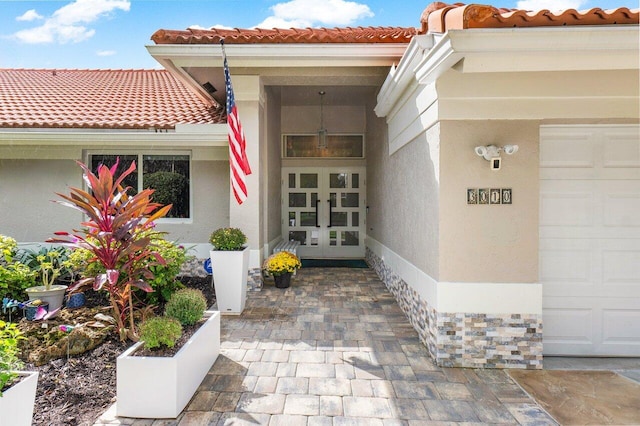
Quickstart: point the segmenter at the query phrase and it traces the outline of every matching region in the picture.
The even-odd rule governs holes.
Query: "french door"
[[[299,255],[304,258],[363,258],[365,254],[364,244],[366,203],[365,198],[365,168],[336,168],[332,167],[310,168],[282,168],[282,211],[283,215],[282,222],[283,238],[287,240],[295,240],[300,242]]]

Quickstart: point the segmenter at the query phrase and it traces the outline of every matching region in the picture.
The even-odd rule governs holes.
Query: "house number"
[[[512,188],[467,188],[467,204],[484,204],[488,205],[493,204],[512,204]]]

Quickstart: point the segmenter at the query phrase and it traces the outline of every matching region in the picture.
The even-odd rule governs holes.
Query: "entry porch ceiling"
[[[348,94],[348,87],[380,87],[391,67],[398,62],[406,48],[406,44],[362,45],[321,45],[312,47],[297,45],[256,46],[238,45],[229,45],[225,47],[232,77],[238,75],[260,75],[265,86],[344,86],[342,93]],[[192,88],[204,99],[212,100],[223,106],[226,101],[224,81],[222,52],[220,46],[202,45],[157,45],[147,47],[152,56],[163,66]],[[327,104],[334,102],[327,97]]]

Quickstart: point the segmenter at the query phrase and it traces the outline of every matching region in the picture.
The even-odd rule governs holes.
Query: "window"
[[[318,145],[318,135],[314,134],[288,134],[283,136],[283,156],[287,158],[364,158],[364,135],[360,134],[331,134],[327,136],[327,148],[320,148]]]
[[[101,163],[111,167],[120,157],[120,162],[116,173],[120,174],[128,168],[132,161],[136,161],[136,171],[130,175],[123,181],[123,185],[132,187],[128,193],[132,195],[146,188],[151,188],[155,190],[151,200],[163,205],[174,204],[166,218],[185,219],[191,217],[190,198],[190,156],[186,154],[143,154],[89,154],[89,165],[94,174]]]

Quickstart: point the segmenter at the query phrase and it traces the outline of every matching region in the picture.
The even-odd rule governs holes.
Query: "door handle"
[[[329,222],[328,227],[332,227],[332,210],[331,199],[327,200],[327,201],[329,205]]]
[[[321,200],[317,199],[315,205],[315,225],[318,229],[320,227],[319,222],[319,205],[320,201]]]

